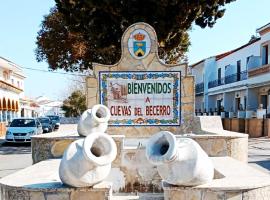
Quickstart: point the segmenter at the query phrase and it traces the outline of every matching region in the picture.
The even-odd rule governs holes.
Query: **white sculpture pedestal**
[[[190,200],[188,199],[197,200],[254,200],[269,199],[270,195],[270,175],[262,172],[252,167],[245,163],[241,162],[229,157],[211,157],[214,164],[215,172],[215,176],[213,180],[209,183],[193,187],[177,186],[170,185],[164,182],[163,181],[164,197],[165,200]]]
[[[103,199],[107,200],[111,198],[112,194],[112,184],[108,182],[102,182],[92,187],[75,188],[64,185],[61,182],[58,174],[58,170],[60,163],[61,159],[50,159],[52,160],[43,161],[39,163],[19,171],[15,173],[0,179],[0,199],[7,200],[13,199],[44,200],[54,200],[59,199],[72,200],[85,199],[92,200]]]

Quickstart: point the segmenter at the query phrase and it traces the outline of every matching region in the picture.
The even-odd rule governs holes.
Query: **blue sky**
[[[193,30],[190,32],[191,46],[188,55],[189,59],[189,63],[192,64],[204,58],[228,51],[234,49],[247,43],[250,39],[252,35],[256,35],[256,29],[270,22],[270,14],[269,10],[270,6],[270,0],[237,0],[230,4],[226,5],[226,10],[225,14],[223,18],[219,19],[213,28],[208,28],[202,29],[197,26],[193,26]]]
[[[248,42],[252,34],[256,34],[256,29],[270,22],[270,0],[253,1],[249,0],[239,0],[226,6],[226,11],[224,17],[219,20],[212,29],[209,28],[203,29],[195,25],[190,32],[191,45],[188,54],[190,64],[194,63],[204,58],[224,52],[238,47]],[[21,66],[39,69],[43,69],[47,70],[48,66],[46,63],[38,63],[35,58],[34,50],[36,47],[35,43],[38,30],[40,29],[40,25],[44,15],[49,14],[49,9],[55,5],[54,0],[26,0],[22,1],[18,0],[3,0],[0,4],[0,56],[7,58]],[[72,76],[27,70],[25,68],[24,72],[27,77],[25,81],[25,92],[27,96],[34,97],[44,95],[54,99],[62,99],[66,94],[71,83]]]

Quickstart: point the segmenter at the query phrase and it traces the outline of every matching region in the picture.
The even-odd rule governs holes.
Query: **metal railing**
[[[217,79],[213,81],[208,82],[208,87],[209,89],[212,88],[222,85],[228,84],[244,80],[248,79],[247,78],[247,71],[246,70],[239,73],[237,73],[223,77],[219,79]]]
[[[196,94],[199,94],[204,92],[204,82],[201,83],[197,84],[196,84],[195,88]]]

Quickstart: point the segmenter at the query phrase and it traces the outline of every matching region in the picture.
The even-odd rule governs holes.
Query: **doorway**
[[[221,68],[218,68],[218,85],[221,85]]]
[[[21,111],[21,117],[25,117],[24,113],[25,114],[24,112],[24,108],[22,108]]]
[[[219,100],[218,99],[216,103],[218,112],[219,113],[223,111],[221,108],[222,108],[222,99]]]
[[[241,107],[240,103],[241,105],[241,98],[235,98],[235,111],[239,111],[240,109],[240,105]]]
[[[267,95],[261,95],[261,104],[263,105],[263,109],[267,109]]]
[[[236,76],[237,80],[235,81],[240,81],[241,79],[241,60],[238,60],[237,63],[237,78]]]

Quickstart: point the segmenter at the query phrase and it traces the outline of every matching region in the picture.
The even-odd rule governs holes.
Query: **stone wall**
[[[55,136],[54,133],[50,133],[52,134],[40,135],[42,136],[36,136],[32,137],[31,145],[32,155],[33,164],[35,164],[41,161],[42,161],[54,158],[60,158],[63,156],[64,152],[70,144],[74,141],[79,139],[83,139],[85,137],[81,137],[78,135],[71,135],[60,136],[62,135]],[[120,155],[123,144],[123,140],[124,136],[118,135],[120,136],[113,136],[114,141],[116,142],[117,148],[117,156],[114,162],[118,163],[120,159]]]
[[[3,200],[93,200],[102,199],[109,200],[112,195],[112,183],[108,182],[101,182],[90,187],[80,187],[78,188],[65,185],[61,182],[58,171],[60,165],[61,159],[52,159],[43,161],[36,164],[15,172],[16,173],[11,174],[0,179],[0,199]]]
[[[111,198],[111,193],[110,189],[103,189],[83,188],[67,188],[60,190],[55,188],[47,189],[33,190],[22,187],[12,187],[4,185],[0,185],[0,199],[5,200],[96,200],[100,199],[105,200],[110,200]]]
[[[246,163],[240,162],[236,160],[229,157],[211,157],[214,165],[215,171],[214,179],[210,182],[201,185],[190,187],[178,186],[174,186],[167,183],[163,181],[164,197],[165,200],[258,200],[269,199],[270,195],[270,178],[269,174],[265,173],[254,168],[250,166]]]
[[[239,189],[238,191],[218,191],[206,189],[196,189],[188,187],[184,187],[166,188],[164,191],[164,199],[167,200],[261,200],[265,199],[265,200],[269,199],[270,195],[270,187],[268,186],[269,187],[265,187],[253,189],[242,189],[244,190]]]

